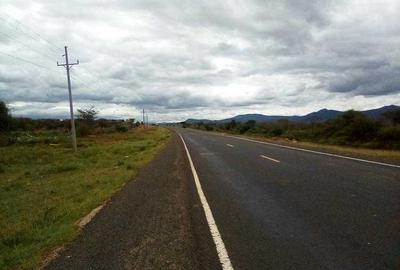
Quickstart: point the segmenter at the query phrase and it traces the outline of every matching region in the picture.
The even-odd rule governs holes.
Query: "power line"
[[[77,78],[81,78],[81,74],[85,75],[85,77],[90,77],[90,80],[96,82],[90,87],[82,81],[87,79],[78,80],[88,88],[95,88],[99,86],[105,89],[110,87],[109,85],[105,85],[109,83],[108,82],[104,83],[103,81],[98,79],[98,78],[102,77],[101,76],[97,74],[97,76],[90,75],[84,71],[77,74],[73,77]],[[34,49],[29,45],[28,45],[15,37],[5,33],[1,32],[0,33],[1,34],[19,43],[24,46],[24,47],[37,53],[52,61],[54,59],[46,55],[39,51]],[[38,41],[43,40],[49,44],[53,44],[51,42],[43,38],[42,37],[39,33],[35,32],[32,30],[30,30],[40,37],[38,39],[22,30],[20,31],[27,35],[32,39]],[[15,19],[10,17],[11,16],[4,14],[8,17],[12,19],[17,22],[20,26],[24,26],[22,23]],[[9,23],[9,21],[3,17],[0,16],[0,18],[8,23]],[[53,43],[54,47],[58,47],[54,45]],[[54,51],[51,47],[50,50],[51,48],[54,53]],[[58,57],[58,53],[57,51],[57,55]],[[15,29],[17,29],[16,26]]]
[[[50,60],[52,60],[54,59],[49,56],[35,49],[34,49],[30,46],[19,40],[12,36],[2,32],[0,32],[0,35],[2,35],[7,37],[17,42],[30,50],[39,54],[45,57]]]
[[[9,18],[9,20],[5,19],[4,17],[0,16],[0,20],[1,19],[9,24],[10,24],[10,19],[19,25],[19,28],[15,27],[14,28],[19,30],[26,35],[30,36],[33,39],[37,41],[39,41],[41,40],[52,46],[56,48],[57,50],[53,49],[54,48],[49,47],[54,53],[58,53],[58,51],[61,47],[56,45],[50,41],[42,37],[43,36],[32,29],[23,24],[23,23],[15,18],[11,17],[10,15],[6,14],[3,11],[3,14]],[[22,30],[21,28],[24,28],[33,33],[38,37],[36,39],[34,36],[27,32]]]
[[[2,13],[0,13],[0,19],[6,22],[10,28],[13,32],[8,33],[0,32],[0,36],[1,35],[5,36],[14,41],[20,44],[27,49],[36,53],[52,61],[54,60],[50,55],[54,55],[58,56],[58,52],[53,48],[59,49],[60,47],[56,45],[52,42],[46,39],[39,33],[28,27],[21,22],[14,18],[8,15],[3,12],[4,16],[1,16]],[[101,89],[106,91],[111,87],[110,84],[112,82],[101,80],[102,76],[97,73],[94,75],[81,70],[76,74],[70,74],[73,79],[78,81],[82,85],[90,89]],[[45,47],[49,55],[43,52],[33,48],[29,43],[22,41],[18,38],[18,31],[30,39],[34,41],[38,42]],[[46,70],[51,70],[45,66],[29,60],[25,58],[20,57],[3,52],[0,51],[0,53],[6,56],[29,64],[40,68]],[[88,83],[92,86],[90,86],[86,83],[87,79],[95,83]],[[6,16],[7,18],[3,17]]]
[[[0,53],[9,57],[25,62],[35,66],[41,68],[48,70],[49,70],[49,68],[35,63],[33,62],[19,57],[5,53],[0,51]]]

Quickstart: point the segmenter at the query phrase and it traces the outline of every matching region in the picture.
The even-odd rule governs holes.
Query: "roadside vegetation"
[[[400,149],[400,110],[386,113],[383,118],[377,119],[372,119],[357,111],[351,110],[340,115],[335,119],[323,122],[309,123],[297,123],[284,120],[268,123],[259,123],[253,120],[248,121],[244,123],[238,123],[234,121],[220,124],[214,122],[191,125],[184,123],[184,126],[188,126],[209,131],[217,131],[228,132],[233,134],[254,135],[261,135],[268,138],[281,138],[291,140],[320,143],[324,144],[339,145],[362,147],[376,149]]]
[[[305,123],[301,123],[291,122],[284,120],[268,123],[261,123],[251,120],[244,123],[240,123],[233,121],[226,123],[221,123],[213,122],[193,124],[183,123],[183,127],[189,127],[209,131],[214,131],[246,136],[256,137],[260,139],[271,140],[285,144],[290,144],[295,143],[306,148],[323,149],[337,153],[361,155],[372,157],[394,159],[400,160],[400,116],[400,110],[385,113],[384,116],[378,119],[372,119],[357,111],[351,110],[340,115],[335,119],[323,122]]]
[[[70,121],[20,119],[12,118],[5,105],[0,103],[1,114],[0,183],[0,269],[37,269],[46,255],[54,249],[73,239],[79,232],[78,221],[92,210],[106,201],[128,181],[137,174],[138,170],[153,158],[166,142],[170,135],[168,130],[157,127],[144,128],[133,121],[115,121],[103,119],[87,118],[82,117],[94,108],[83,110],[77,123],[78,139],[78,151],[75,155],[72,149],[68,125]]]

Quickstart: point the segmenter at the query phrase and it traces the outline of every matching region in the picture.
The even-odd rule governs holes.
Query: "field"
[[[35,269],[40,266],[45,256],[55,248],[61,246],[75,237],[79,232],[78,221],[108,199],[128,181],[136,175],[139,169],[152,159],[157,152],[161,149],[170,136],[168,130],[161,128],[137,128],[126,132],[103,134],[79,139],[79,149],[77,154],[73,153],[67,141],[56,144],[46,141],[17,143],[0,148],[0,269]]]

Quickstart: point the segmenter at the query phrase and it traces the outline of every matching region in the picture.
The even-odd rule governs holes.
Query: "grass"
[[[105,134],[87,138],[79,139],[79,149],[77,154],[73,154],[69,145],[33,144],[16,144],[5,147],[0,147],[0,269],[37,269],[45,257],[51,250],[72,240],[79,232],[76,222],[109,198],[137,173],[139,169],[152,159],[157,152],[161,149],[170,136],[168,130],[161,128],[151,128],[147,129],[135,129],[129,132]]]

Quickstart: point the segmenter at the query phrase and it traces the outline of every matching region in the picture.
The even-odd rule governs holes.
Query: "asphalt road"
[[[184,146],[179,136],[175,133],[165,149],[116,195],[106,205],[84,229],[74,241],[68,245],[58,258],[53,261],[44,269],[221,269],[221,250],[226,252],[230,263],[226,269],[363,269],[400,269],[400,168],[381,165],[300,151],[182,128],[175,130],[185,141],[202,190],[200,193]],[[204,210],[205,199],[210,211]],[[210,224],[210,212],[213,217]]]
[[[122,190],[116,194],[83,230],[77,238],[65,248],[59,257],[51,262],[45,269],[79,270],[150,269],[218,269],[220,265],[215,249],[193,181],[185,150],[179,137],[175,135],[161,153],[141,171],[135,179],[126,184]]]
[[[185,140],[205,194],[234,269],[400,269],[400,168],[391,167],[294,150],[181,128],[176,130]]]

